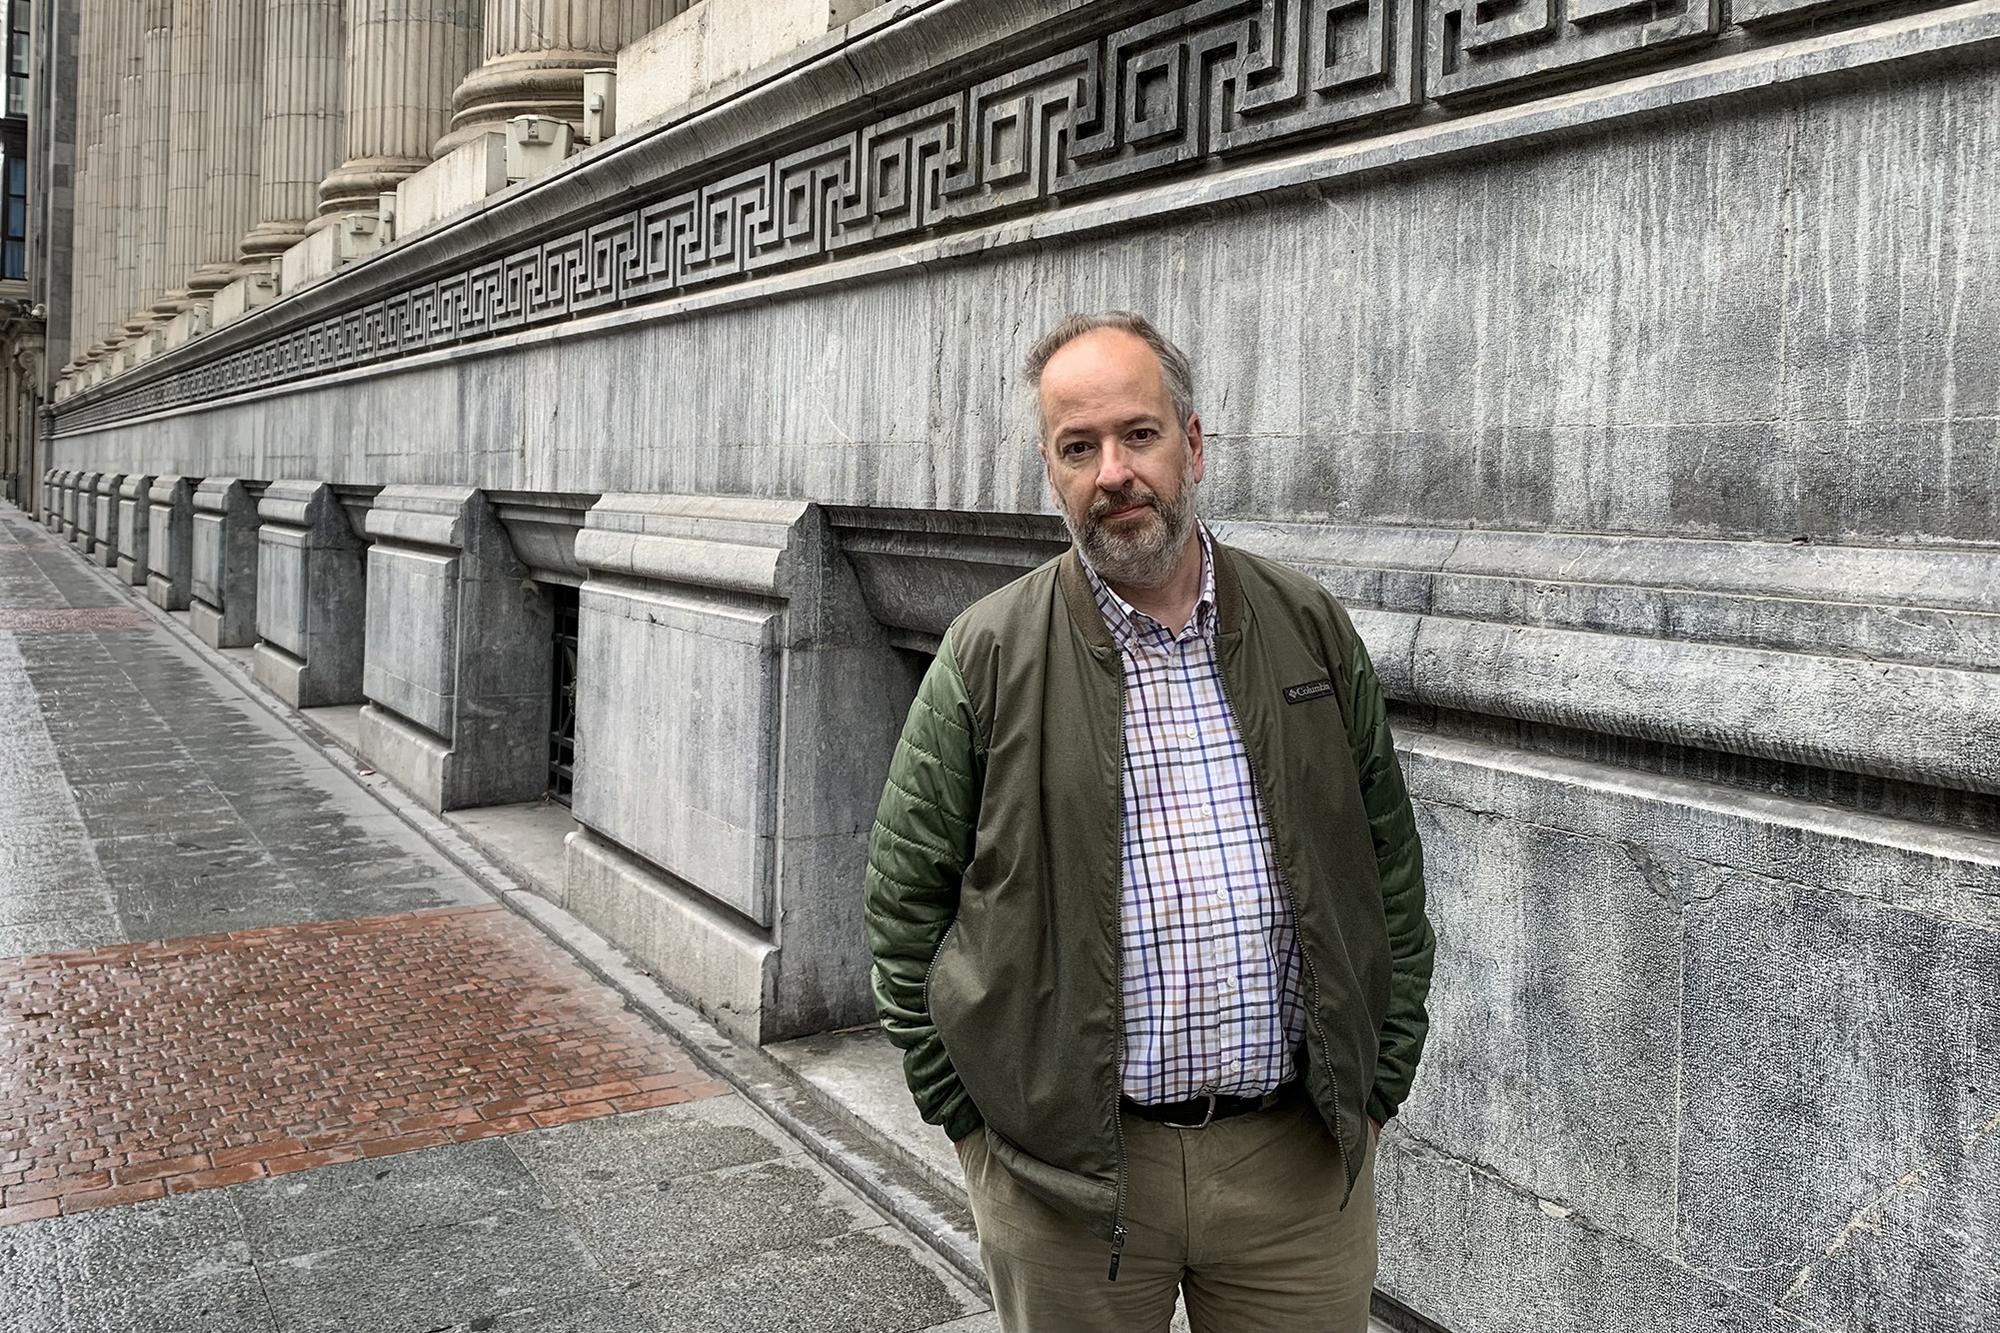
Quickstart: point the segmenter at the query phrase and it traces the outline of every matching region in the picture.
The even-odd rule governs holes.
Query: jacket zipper
[[[945,946],[958,922],[956,914],[942,934],[926,968],[923,985],[925,1009],[928,1013],[930,1008],[929,989],[932,974]]]
[[[1121,1219],[1128,1186],[1127,1151],[1123,1134],[1120,1102],[1123,1062],[1125,1054],[1123,984],[1125,970],[1120,926],[1122,906],[1123,841],[1125,821],[1123,722],[1127,699],[1127,688],[1121,659],[1119,663],[1119,815],[1116,866],[1114,881],[1111,941],[1116,961],[1116,986],[1114,991],[1115,1045],[1111,1105],[1117,1161],[1113,1222],[1107,1282],[1116,1282],[1127,1234]]]
[[[1291,908],[1296,944],[1305,970],[1308,988],[1308,1022],[1321,1047],[1330,1083],[1334,1082],[1329,1044],[1319,1020],[1320,996],[1317,972],[1304,936],[1299,901],[1286,875],[1258,764],[1242,727],[1226,672],[1218,669],[1224,700],[1244,752],[1260,814],[1271,836],[1273,870]],[[1334,1083],[1335,1096],[1334,1107],[1336,1145],[1344,1177],[1349,1183],[1342,1204],[1343,1210],[1352,1194],[1354,1177],[1351,1171],[1344,1135],[1344,1121],[1338,1101],[1338,1084]]]

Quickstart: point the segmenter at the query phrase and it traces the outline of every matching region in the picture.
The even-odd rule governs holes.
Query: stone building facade
[[[566,798],[575,818],[552,892],[736,1033],[761,1041],[867,1022],[862,848],[897,727],[937,636],[966,603],[1059,549],[1015,368],[1030,337],[1070,309],[1145,309],[1194,355],[1212,466],[1202,505],[1225,539],[1307,569],[1351,607],[1387,685],[1427,851],[1440,944],[1429,1056],[1382,1157],[1383,1291],[1452,1331],[2000,1328],[2000,0],[1875,5],[1827,0],[895,0],[150,0],[82,7],[76,73],[73,307],[34,504],[53,527],[218,644],[252,648],[259,681],[299,708],[346,710],[367,760],[440,810]]]

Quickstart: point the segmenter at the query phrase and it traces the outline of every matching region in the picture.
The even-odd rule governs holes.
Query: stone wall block
[[[157,476],[149,491],[149,519],[147,595],[152,602],[169,611],[188,610],[191,601],[193,577],[193,493],[201,478],[170,475]]]
[[[1686,969],[1680,1236],[1687,1263],[1821,1327],[1907,1330],[2000,1327],[2000,1044],[2000,924],[1973,925],[1744,872],[1689,909]],[[2000,892],[2000,874],[1993,874],[1969,890]]]
[[[72,524],[71,541],[86,557],[93,556],[96,546],[96,489],[103,474],[96,472],[84,472],[77,476],[72,493]]]
[[[361,702],[366,620],[366,544],[359,538],[331,486],[312,481],[279,481],[267,488],[259,502],[257,627],[259,639],[254,666],[258,680],[296,708]]]
[[[131,585],[144,587],[148,581],[151,525],[150,512],[150,494],[155,478],[147,474],[127,474],[122,482],[117,502],[119,534],[116,568],[119,581]]]
[[[1990,1093],[2000,1079],[2000,839],[1952,830],[1405,729],[1400,750],[1420,821],[1439,943],[1428,1049],[1410,1100],[1382,1143],[1382,1289],[1463,1333],[1617,1328],[1702,1333],[1715,1329],[1983,1329],[2000,1315],[1991,1281],[2000,1216],[2000,1125]]]
[[[391,486],[377,495],[367,514],[367,601],[361,746],[378,766],[435,810],[530,800],[545,789],[552,622],[547,600],[528,576],[482,493],[470,488]]]
[[[99,564],[108,568],[117,568],[120,551],[120,494],[125,478],[124,474],[107,472],[101,475],[92,502],[94,509],[94,531],[96,535],[96,558]]]
[[[257,613],[258,498],[267,483],[236,478],[207,479],[196,489],[193,500],[193,569],[191,591],[190,622],[196,633],[213,647],[246,647],[256,643]]]
[[[1663,859],[1643,846],[1573,834],[1434,803],[1419,811],[1427,880],[1440,887],[1431,908],[1440,946],[1431,1001],[1432,1031],[1421,1068],[1424,1091],[1403,1117],[1411,1135],[1518,1183],[1521,1188],[1657,1250],[1674,1245],[1676,1105],[1681,997],[1672,982],[1680,967],[1681,907],[1661,882]]]

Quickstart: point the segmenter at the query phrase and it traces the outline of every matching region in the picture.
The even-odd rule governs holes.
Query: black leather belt
[[[1208,1094],[1188,1100],[1170,1103],[1140,1104],[1129,1098],[1121,1098],[1122,1109],[1135,1117],[1176,1128],[1191,1129],[1203,1128],[1218,1120],[1273,1108],[1288,1098],[1299,1085],[1295,1079],[1262,1096],[1243,1096]]]

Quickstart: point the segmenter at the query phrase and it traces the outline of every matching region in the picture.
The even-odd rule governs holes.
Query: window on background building
[[[7,0],[9,27],[7,39],[7,83],[6,114],[11,117],[25,117],[29,113],[31,57],[31,29],[30,0]]]
[[[26,272],[27,164],[23,154],[10,150],[0,155],[0,178],[4,178],[4,216],[0,216],[0,270],[0,279],[25,279]]]

